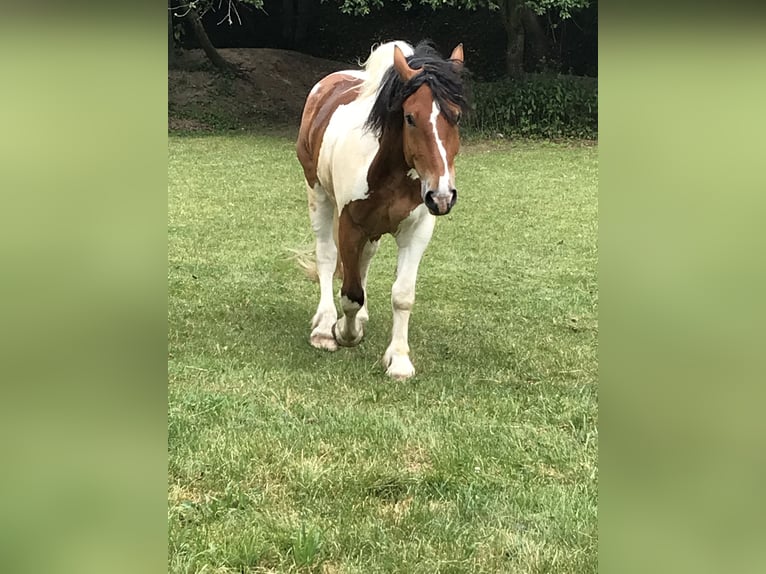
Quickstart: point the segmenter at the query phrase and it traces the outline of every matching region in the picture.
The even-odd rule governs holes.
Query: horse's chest
[[[350,211],[351,218],[373,241],[385,234],[394,234],[401,224],[422,201],[419,193],[413,193],[412,189],[399,190],[383,189],[377,191],[373,190],[365,200],[351,202],[347,207]]]

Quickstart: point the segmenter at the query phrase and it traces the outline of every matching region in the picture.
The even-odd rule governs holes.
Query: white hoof
[[[398,380],[404,380],[410,378],[415,375],[415,369],[407,355],[397,354],[392,354],[383,359],[387,365],[386,375]]]
[[[335,351],[338,349],[338,345],[333,336],[332,333],[329,333],[315,329],[310,336],[310,342],[313,347],[330,351]]]
[[[346,318],[342,318],[332,326],[332,333],[337,344],[341,346],[348,347],[353,347],[358,345],[361,341],[363,337],[363,332],[362,328],[358,328],[356,337],[352,339],[347,339],[342,336],[343,328],[338,326]]]

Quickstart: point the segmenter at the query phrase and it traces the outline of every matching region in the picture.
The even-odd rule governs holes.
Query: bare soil
[[[168,72],[168,122],[170,131],[184,131],[231,129],[245,129],[267,126],[292,130],[298,126],[306,96],[317,81],[333,71],[359,67],[355,64],[322,59],[291,51],[257,48],[219,49],[223,57],[240,68],[240,75],[222,73],[211,65],[201,50],[188,50],[178,55],[175,67]]]

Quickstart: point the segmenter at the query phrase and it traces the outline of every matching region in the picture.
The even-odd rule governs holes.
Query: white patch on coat
[[[346,312],[351,312],[355,313],[359,311],[362,307],[358,302],[352,300],[345,295],[341,295],[341,305],[342,309]]]
[[[419,175],[415,169],[413,168],[414,169],[410,169],[407,173],[408,177],[414,180],[418,180],[420,176]]]
[[[356,99],[348,104],[338,106],[327,125],[320,150],[317,169],[317,176],[324,189],[334,196],[339,213],[349,202],[366,198],[369,192],[367,178],[369,168],[379,148],[378,138],[366,129],[365,124],[373,103],[373,98]]]
[[[439,177],[438,190],[440,192],[450,192],[449,169],[445,147],[438,133],[437,126],[437,119],[440,113],[440,109],[436,101],[433,101],[432,106],[432,111],[430,119],[436,144],[444,166],[444,173]]]

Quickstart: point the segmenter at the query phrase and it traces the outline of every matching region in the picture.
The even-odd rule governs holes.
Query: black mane
[[[407,58],[408,65],[414,69],[424,69],[405,84],[393,67],[387,71],[382,81],[375,101],[366,122],[366,126],[379,137],[387,125],[402,125],[403,102],[425,83],[429,86],[442,113],[453,126],[458,119],[447,103],[457,106],[463,114],[469,107],[465,96],[462,77],[463,68],[462,63],[458,65],[454,61],[442,58],[429,42],[421,42],[414,49],[414,54]]]

